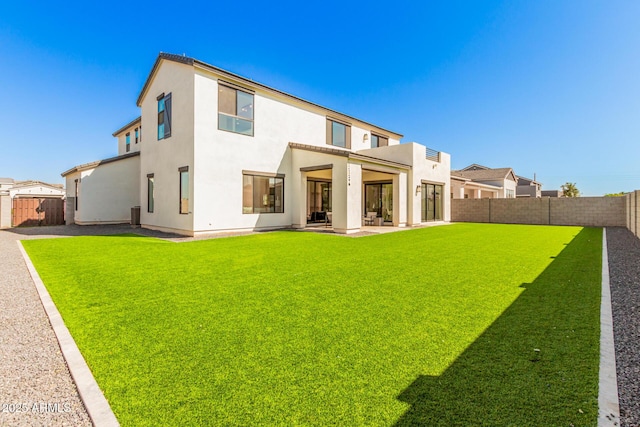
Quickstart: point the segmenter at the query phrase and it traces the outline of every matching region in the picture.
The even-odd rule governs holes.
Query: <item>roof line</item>
[[[136,151],[122,155],[109,158],[92,162],[79,165],[72,168],[60,174],[63,178],[70,174],[76,172],[88,169],[99,166],[105,164],[141,155],[139,151]]]
[[[352,152],[347,150],[343,150],[335,148],[316,146],[291,142],[289,142],[289,147],[293,149],[299,149],[307,151],[317,152],[332,155],[358,160],[407,169],[412,169],[411,165],[379,158],[372,156]]]
[[[141,106],[142,99],[151,83],[152,78],[159,66],[161,60],[164,59],[189,65],[197,65],[201,67],[217,73],[222,74],[241,81],[251,86],[255,86],[266,90],[324,110],[330,113],[353,120],[399,137],[400,140],[404,135],[381,127],[354,117],[320,105],[280,90],[274,88],[204,62],[193,58],[180,55],[171,54],[160,52],[137,100],[137,106]]]
[[[128,128],[139,122],[141,122],[141,116],[138,117],[125,125],[113,133],[112,136],[116,137],[119,134]]]

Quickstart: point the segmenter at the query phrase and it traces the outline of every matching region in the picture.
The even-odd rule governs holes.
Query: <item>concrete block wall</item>
[[[635,235],[640,238],[640,189],[625,195],[626,218],[626,227]]]
[[[490,199],[451,199],[451,221],[456,222],[481,222],[483,223],[490,222],[489,207],[489,203]]]
[[[578,198],[558,198],[550,199],[550,224],[557,225],[573,225],[602,227],[607,226],[617,226],[624,227],[626,224],[625,218],[626,208],[625,200],[621,197],[580,197]]]
[[[522,198],[520,199],[493,199],[490,203],[490,208],[491,222],[496,223],[533,224],[549,224],[549,208],[550,198]]]
[[[452,199],[452,211],[451,220],[459,222],[479,222],[551,225],[610,226],[626,226],[627,203],[624,197],[583,197],[581,198],[528,198],[506,199]]]

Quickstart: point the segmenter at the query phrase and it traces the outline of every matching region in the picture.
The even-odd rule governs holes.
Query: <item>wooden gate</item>
[[[20,198],[16,197],[13,201],[12,225],[15,227],[24,226],[37,226],[60,225],[64,225],[64,200],[59,198]]]

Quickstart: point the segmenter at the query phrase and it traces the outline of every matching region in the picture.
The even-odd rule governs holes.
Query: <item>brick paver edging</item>
[[[606,235],[606,228],[603,228],[602,273],[601,318],[600,349],[599,382],[598,405],[598,427],[620,426],[620,414],[617,383],[617,378],[612,315],[607,244]]]
[[[16,241],[18,245],[52,327],[56,336],[72,377],[89,416],[96,427],[103,427],[120,426],[107,401],[97,383],[56,307],[20,241]]]

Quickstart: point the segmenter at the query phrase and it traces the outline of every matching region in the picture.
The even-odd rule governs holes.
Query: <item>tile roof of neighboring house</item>
[[[140,107],[143,98],[155,74],[159,67],[162,60],[167,60],[188,65],[197,65],[203,68],[241,81],[249,86],[256,87],[266,90],[315,107],[320,108],[330,113],[353,120],[357,121],[380,130],[391,134],[399,139],[403,137],[403,135],[353,117],[322,106],[298,97],[244,77],[198,60],[184,55],[179,55],[160,52],[152,69],[145,82],[137,100],[137,105]]]
[[[10,178],[0,178],[0,183],[5,183],[5,184],[9,183],[12,184],[14,183],[14,179]]]
[[[79,165],[72,168],[62,173],[61,176],[65,177],[70,174],[79,171],[88,169],[109,163],[125,159],[132,157],[139,156],[141,152],[132,152],[122,155],[109,158],[88,163]]]
[[[128,123],[113,133],[112,136],[116,137],[117,135],[121,133],[127,129],[140,122],[141,122],[141,116],[137,118]]]
[[[462,170],[452,171],[451,174],[453,175],[454,173],[461,177],[470,179],[476,181],[494,180],[498,180],[507,179],[510,174],[512,174],[515,181],[515,174],[513,174],[513,170],[510,168],[497,168],[495,169]]]
[[[468,178],[467,178],[458,173],[458,171],[451,171],[450,174],[451,178],[463,181],[469,181],[472,179]]]
[[[460,170],[463,171],[484,170],[492,169],[489,167],[477,164],[474,163],[474,164],[468,166]]]

